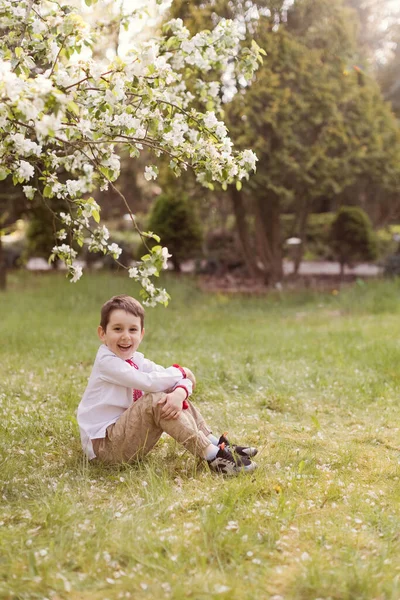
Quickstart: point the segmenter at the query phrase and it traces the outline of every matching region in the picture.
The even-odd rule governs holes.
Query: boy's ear
[[[142,341],[145,334],[145,330],[143,327],[141,334],[141,341]]]
[[[98,334],[99,339],[103,342],[104,342],[105,336],[105,332],[102,326],[98,326],[97,332]]]

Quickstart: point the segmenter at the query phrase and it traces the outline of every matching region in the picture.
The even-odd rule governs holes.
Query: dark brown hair
[[[127,295],[119,295],[113,297],[104,304],[101,309],[101,316],[100,325],[105,332],[110,319],[110,315],[113,310],[121,309],[137,317],[140,317],[141,324],[141,328],[143,331],[144,323],[144,318],[145,312],[143,306],[135,299]]]

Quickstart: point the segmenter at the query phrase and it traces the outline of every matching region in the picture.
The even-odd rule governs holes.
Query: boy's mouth
[[[122,350],[130,350],[128,349],[132,348],[132,345],[131,344],[127,345],[124,345],[118,344],[118,348],[120,348]]]

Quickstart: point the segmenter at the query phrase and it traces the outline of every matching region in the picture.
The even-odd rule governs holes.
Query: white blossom
[[[207,112],[204,118],[204,124],[207,128],[211,129],[217,125],[218,121],[214,112],[213,111],[211,112]]]
[[[61,122],[58,116],[52,115],[44,115],[41,120],[38,120],[35,124],[35,128],[39,139],[42,140],[49,135],[53,135],[58,132],[61,126]]]
[[[129,277],[132,278],[136,279],[138,277],[139,271],[137,267],[130,267],[128,271]]]
[[[67,225],[69,225],[73,222],[72,221],[71,215],[67,214],[63,212],[61,212],[60,215],[61,220]]]
[[[157,177],[157,170],[155,167],[151,166],[147,166],[145,167],[144,178],[148,181],[158,178]]]
[[[74,265],[76,266],[71,266],[69,271],[70,275],[72,275],[70,280],[72,284],[73,283],[77,282],[81,277],[82,275],[82,267],[78,265]]]
[[[109,232],[101,224],[93,232],[93,220],[99,223],[100,209],[96,202],[87,196],[97,185],[102,191],[119,177],[120,159],[117,153],[124,144],[132,158],[137,158],[144,147],[151,148],[155,155],[168,154],[171,158],[170,165],[176,175],[192,164],[199,181],[208,186],[212,180],[227,184],[247,176],[256,166],[256,156],[249,150],[239,153],[235,152],[224,123],[217,118],[221,107],[221,95],[225,94],[224,74],[229,72],[233,90],[237,81],[250,81],[261,53],[256,44],[241,51],[240,43],[244,36],[243,23],[222,19],[212,31],[204,31],[192,36],[179,18],[165,25],[165,33],[146,41],[137,41],[127,56],[103,61],[94,60],[89,50],[81,53],[83,46],[91,44],[96,32],[79,12],[66,1],[35,0],[35,10],[26,15],[27,1],[0,0],[0,9],[5,25],[0,42],[0,126],[4,134],[0,141],[0,167],[2,176],[13,175],[22,183],[34,177],[40,178],[45,198],[58,197],[67,203],[69,211],[59,214],[64,227],[57,233],[61,242],[67,235],[80,244],[86,243],[91,251],[101,251],[119,258],[121,249],[115,244],[108,244]],[[147,306],[169,301],[165,290],[157,290],[149,278],[167,267],[168,249],[157,246],[149,251],[150,258],[128,269],[129,276],[142,284]],[[66,243],[53,248],[52,257],[65,261],[71,281],[77,281],[82,273],[81,267],[71,264],[77,253]],[[156,180],[158,173],[157,166],[145,166],[144,176],[147,181]],[[193,94],[187,90],[185,78],[198,80]],[[32,199],[37,189],[24,184],[24,194]],[[161,12],[172,0],[156,0]]]
[[[145,266],[141,271],[141,275],[146,278],[148,278],[154,275],[158,274],[158,270],[156,266],[154,265],[148,265],[150,266]]]
[[[28,180],[32,178],[34,174],[34,167],[29,163],[23,160],[18,163],[18,165],[17,172],[20,178],[24,180]]]
[[[55,254],[61,257],[64,255],[70,258],[76,258],[77,254],[77,252],[67,244],[63,244],[60,246],[54,246],[52,252]]]
[[[113,259],[118,259],[122,252],[122,249],[115,243],[113,243],[108,246],[108,250],[110,254],[115,258]]]
[[[33,141],[26,137],[21,133],[17,133],[10,136],[9,139],[14,145],[17,151],[23,156],[27,156],[32,154],[39,157],[42,151],[42,146]]]
[[[161,251],[161,254],[163,262],[163,267],[165,270],[168,266],[168,259],[173,255],[169,254],[168,249],[167,247],[163,247]]]
[[[33,200],[36,190],[37,189],[31,186],[23,186],[23,191],[25,195],[29,200]]]
[[[257,160],[258,160],[256,155],[253,151],[249,150],[244,150],[246,151],[243,151],[242,155],[239,161],[239,164],[243,166],[248,167],[252,170],[255,170]]]

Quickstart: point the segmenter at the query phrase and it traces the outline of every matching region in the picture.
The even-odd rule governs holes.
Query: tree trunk
[[[254,253],[250,242],[248,229],[246,223],[246,211],[244,206],[242,193],[236,189],[233,185],[231,188],[231,199],[235,217],[237,229],[242,250],[248,272],[251,277],[255,278],[261,275],[256,263]]]
[[[172,254],[171,259],[172,265],[173,263],[174,271],[177,273],[181,273],[181,264],[180,260],[175,257],[174,254]]]
[[[0,290],[5,290],[6,288],[6,274],[7,276],[5,258],[3,250],[2,237],[0,233]]]
[[[270,195],[269,197],[259,198],[256,201],[256,220],[258,235],[258,240],[261,258],[264,266],[264,279],[267,284],[273,284],[282,280],[283,276],[282,250],[281,243],[281,235],[280,212],[279,200],[276,196]]]
[[[296,233],[295,237],[301,238],[301,243],[295,247],[294,256],[294,263],[293,274],[297,275],[304,254],[305,246],[306,229],[307,225],[308,215],[308,201],[301,208],[298,217],[298,222],[295,229]]]

